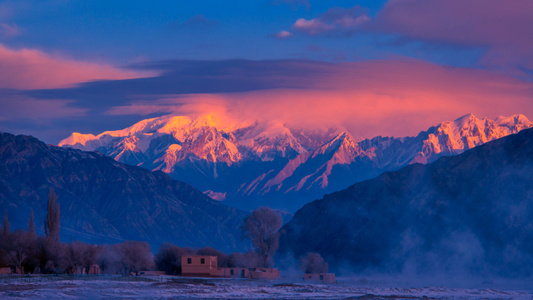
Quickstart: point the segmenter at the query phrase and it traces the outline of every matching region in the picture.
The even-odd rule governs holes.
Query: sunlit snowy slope
[[[90,151],[98,151],[119,161],[153,170],[162,170],[175,179],[186,182],[200,189],[213,198],[241,208],[250,209],[264,204],[293,211],[302,205],[327,193],[345,188],[355,182],[375,177],[384,171],[395,170],[413,163],[430,163],[442,156],[455,155],[474,147],[533,126],[525,116],[521,115],[491,119],[479,119],[470,114],[453,121],[447,121],[430,128],[414,137],[376,137],[371,139],[357,140],[343,128],[332,128],[325,130],[305,130],[289,127],[277,121],[267,122],[242,123],[219,119],[214,115],[192,116],[166,116],[144,120],[123,130],[107,131],[98,135],[74,133],[62,141],[59,146],[69,147]]]

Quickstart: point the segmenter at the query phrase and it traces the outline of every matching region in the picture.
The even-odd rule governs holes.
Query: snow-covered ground
[[[75,299],[84,298],[88,299],[103,298],[156,298],[249,299],[381,299],[532,299],[533,291],[533,284],[528,288],[521,285],[516,289],[484,287],[480,288],[420,287],[402,287],[405,283],[391,283],[387,287],[385,282],[378,282],[370,280],[339,279],[336,284],[303,283],[305,282],[290,283],[278,281],[260,281],[217,279],[199,279],[165,276],[142,279],[129,279],[117,277],[105,277],[73,278],[65,276],[24,280],[0,280],[0,299],[43,299],[66,298]]]

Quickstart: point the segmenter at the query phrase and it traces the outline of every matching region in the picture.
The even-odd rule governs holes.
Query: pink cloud
[[[390,0],[372,22],[371,28],[385,32],[399,34],[409,39],[448,43],[465,46],[476,46],[489,47],[482,62],[489,65],[507,65],[515,63],[522,63],[529,67],[533,68],[533,35],[531,31],[533,27],[533,0],[516,0],[510,1],[490,0]]]
[[[31,49],[12,50],[0,44],[0,88],[27,89],[42,89],[68,87],[80,83],[98,80],[126,79],[144,77],[154,75],[150,73],[133,71],[120,69],[108,64],[102,63],[84,62],[47,54],[39,50]]]
[[[298,19],[293,26],[293,31],[313,36],[320,35],[343,36],[350,36],[359,32],[380,32],[384,34],[395,34],[409,40],[448,44],[469,47],[484,47],[486,51],[480,61],[482,65],[496,67],[523,66],[533,70],[533,35],[531,31],[533,27],[533,0],[515,0],[511,1],[487,0],[389,0],[378,14],[371,19],[362,8],[357,5],[351,8],[333,8],[313,19]]]
[[[288,31],[283,30],[275,34],[273,34],[273,37],[279,39],[288,39],[294,36],[294,34]]]
[[[313,19],[308,20],[303,18],[298,19],[293,26],[293,30],[308,35],[350,35],[359,30],[361,25],[370,20],[365,11],[360,6],[356,6],[347,9],[338,7],[330,9],[318,17]]]
[[[531,30],[533,23],[533,2],[529,0],[502,1],[498,0],[435,0],[431,1],[421,0],[397,0],[388,2],[376,18],[378,26],[389,32],[396,32],[414,38],[458,43],[464,45],[503,45],[508,43],[519,44],[528,44],[532,41]]]
[[[314,71],[322,76],[315,75],[312,88],[303,89],[274,89],[241,93],[186,95],[154,101],[138,101],[130,105],[112,108],[108,113],[115,115],[137,114],[144,115],[156,112],[182,114],[215,114],[223,118],[245,122],[252,122],[256,120],[278,120],[295,127],[318,128],[334,126],[342,126],[348,129],[354,136],[367,137],[378,135],[390,135],[397,136],[414,135],[420,131],[445,120],[452,120],[470,112],[480,117],[492,117],[522,113],[529,117],[533,117],[533,83],[526,82],[494,72],[474,69],[445,67],[421,61],[407,60],[394,60],[392,61],[374,61],[321,65]]]

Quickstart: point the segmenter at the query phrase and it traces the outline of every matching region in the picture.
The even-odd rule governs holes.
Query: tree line
[[[126,241],[120,244],[108,245],[93,245],[77,241],[69,243],[60,242],[60,209],[56,195],[51,189],[48,199],[47,210],[44,221],[44,236],[37,236],[33,210],[29,217],[27,230],[17,230],[11,233],[7,211],[4,216],[0,244],[0,266],[12,266],[17,273],[66,274],[89,274],[94,266],[98,266],[100,272],[106,274],[120,274],[124,275],[137,274],[143,270],[156,269],[171,274],[181,275],[181,255],[202,255],[217,256],[218,267],[241,267],[245,268],[264,267],[272,267],[274,255],[279,245],[279,230],[282,225],[281,216],[267,207],[261,207],[252,212],[243,222],[241,229],[244,237],[249,238],[255,248],[245,253],[237,253],[227,254],[210,247],[195,249],[188,247],[181,247],[168,243],[163,243],[154,257],[148,243],[139,241]],[[327,265],[317,253],[301,258],[299,263],[302,270],[316,272],[327,272]]]
[[[77,241],[70,243],[60,242],[60,209],[55,192],[50,190],[48,199],[47,210],[44,220],[44,228],[45,236],[37,236],[33,210],[29,217],[27,230],[17,230],[11,233],[7,211],[4,216],[0,242],[0,266],[10,266],[14,268],[16,273],[67,274],[77,273],[89,274],[91,267],[97,265],[102,272],[112,274],[130,274],[153,267],[153,260],[150,248],[147,242],[129,241],[114,245],[93,245]]]

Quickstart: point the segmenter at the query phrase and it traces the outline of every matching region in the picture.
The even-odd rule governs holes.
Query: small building
[[[212,277],[212,274],[218,272],[215,272],[218,267],[218,262],[216,256],[201,256],[194,255],[190,256],[182,256],[182,276],[205,277]]]
[[[252,279],[266,279],[270,280],[277,279],[280,277],[280,271],[274,268],[254,268],[250,269],[250,274]]]
[[[227,268],[229,272],[229,277],[236,278],[250,278],[250,273],[249,269],[245,268]]]
[[[304,281],[320,282],[325,283],[335,283],[335,274],[333,273],[306,273],[304,276]]]
[[[246,268],[222,268],[218,267],[215,269],[211,270],[211,271],[210,277],[214,277],[233,278],[251,278],[250,275],[250,271]]]
[[[10,267],[0,267],[0,274],[12,274],[13,272],[12,268]]]
[[[182,256],[182,276],[195,277],[208,277],[231,278],[265,279],[279,279],[280,273],[277,269],[267,268],[251,268],[251,269],[239,267],[229,268],[224,268],[218,267],[218,260],[216,256],[203,256],[192,255],[188,256]]]

